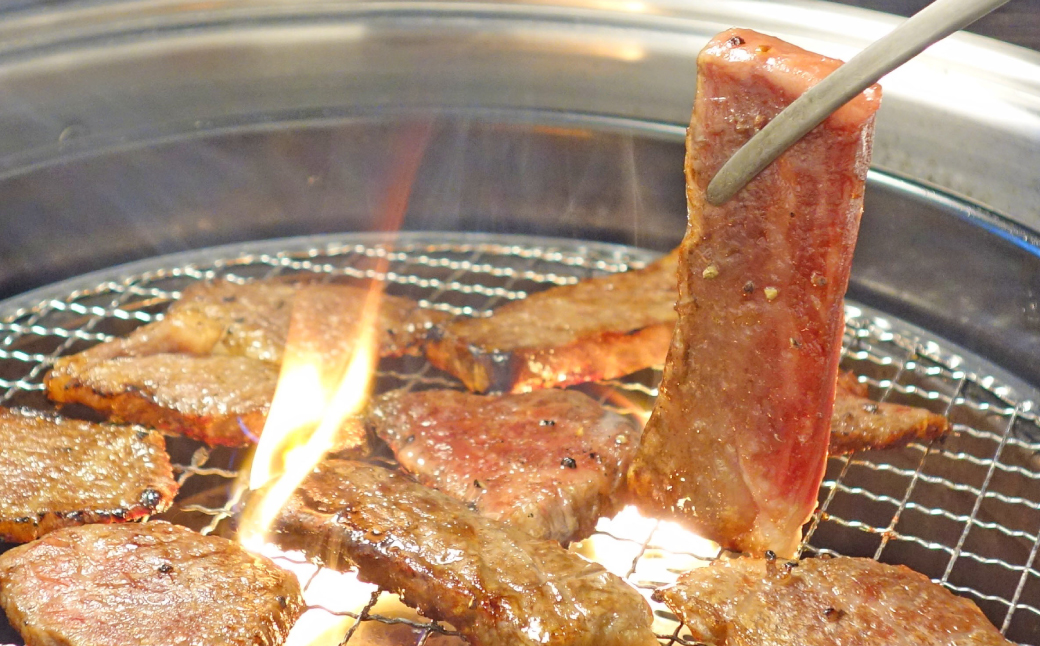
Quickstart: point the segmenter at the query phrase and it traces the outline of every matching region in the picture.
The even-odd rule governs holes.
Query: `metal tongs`
[[[736,152],[722,167],[707,186],[706,200],[713,205],[721,205],[730,199],[787,149],[839,108],[882,77],[920,53],[930,45],[967,26],[1010,0],[937,0],[870,45],[793,102]]]

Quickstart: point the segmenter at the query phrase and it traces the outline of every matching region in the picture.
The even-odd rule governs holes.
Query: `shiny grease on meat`
[[[418,477],[419,481],[473,506],[480,513],[518,528],[533,537],[568,543],[591,535],[599,518],[612,515],[618,510],[624,478],[639,441],[640,430],[632,422],[604,407],[580,392],[553,389],[513,395],[485,396],[447,390],[431,390],[416,392],[392,391],[374,401],[368,417],[377,435],[389,444],[401,466]]]
[[[263,427],[277,383],[278,365],[238,356],[196,356],[177,354],[157,354],[138,357],[119,357],[107,360],[63,366],[58,372],[53,371],[47,377],[48,395],[55,402],[84,404],[107,415],[111,421],[138,424],[185,436],[213,445],[241,446],[251,442],[242,429],[243,425],[257,435]]]
[[[329,356],[349,352],[355,333],[349,322],[355,322],[368,293],[366,288],[329,284],[293,284],[275,280],[239,284],[227,281],[199,283],[185,290],[161,320],[138,329],[128,335],[58,360],[46,379],[49,398],[59,403],[81,403],[107,414],[113,421],[137,423],[181,434],[214,445],[242,446],[251,442],[242,425],[258,436],[263,427],[276,386],[287,337]],[[378,320],[381,356],[395,356],[415,352],[430,327],[448,315],[422,308],[408,299],[383,295]]]
[[[447,324],[426,350],[431,363],[459,378],[471,391],[521,392],[614,377],[664,364],[677,317],[674,306],[678,295],[675,278],[677,251],[644,268],[609,277],[594,278],[540,292],[497,309],[487,318],[463,319]],[[942,416],[914,406],[872,403],[858,388],[844,389],[839,381],[831,423],[831,454],[901,446],[913,440],[928,441],[946,435],[950,426]],[[592,308],[599,309],[599,315],[589,315]]]
[[[431,364],[458,377],[473,392],[521,392],[617,377],[660,364],[667,351],[674,322],[676,256],[674,252],[641,269],[589,279],[537,293],[495,309],[490,317],[458,319],[437,330],[425,350]]]
[[[2,408],[0,412],[0,541],[27,542],[55,529],[72,525],[129,521],[164,511],[170,506],[178,489],[161,434],[140,427],[104,425],[28,411]]]
[[[731,550],[793,554],[800,538],[800,527],[813,511],[825,467],[843,323],[843,301],[860,217],[874,118],[881,94],[876,85],[852,100],[777,159],[725,206],[712,206],[704,198],[705,187],[723,163],[779,111],[841,64],[749,30],[729,30],[713,38],[698,57],[697,94],[687,140],[686,170],[689,223],[679,253],[677,322],[656,404],[631,472],[628,485],[645,513],[679,520]]]
[[[343,568],[356,564],[360,578],[397,594],[428,617],[449,622],[475,646],[522,645],[598,646],[655,645],[650,608],[641,595],[613,574],[552,542],[533,539],[520,531],[483,516],[447,495],[413,482],[407,476],[371,464],[344,460],[325,460],[300,486],[276,521],[274,539],[288,549],[302,549],[323,560],[327,566]]]
[[[844,373],[839,376],[831,425],[829,455],[837,455],[859,451],[899,447],[913,441],[927,442],[944,437],[950,430],[950,423],[945,417],[925,409],[887,402],[875,402],[869,399],[866,385],[857,383],[850,373]]]
[[[145,646],[280,645],[304,607],[298,583],[293,575],[276,567],[268,558],[251,554],[230,540],[198,534],[186,528],[161,522],[117,525],[91,525],[57,530],[37,541],[14,548],[0,556],[0,605],[29,646],[122,646],[128,644]]]
[[[685,623],[695,641],[717,646],[830,646],[836,644],[884,644],[890,646],[1004,646],[1009,644],[971,601],[958,597],[908,567],[883,564],[867,558],[833,557],[791,561],[748,558],[716,561],[709,565],[683,574],[674,586],[654,593]]]

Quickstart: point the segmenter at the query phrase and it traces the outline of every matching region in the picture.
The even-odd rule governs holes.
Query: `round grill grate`
[[[948,415],[956,433],[942,442],[831,459],[820,495],[820,506],[807,529],[804,553],[832,552],[906,564],[975,602],[1012,641],[1040,644],[1040,572],[1033,566],[1040,541],[1040,428],[1034,404],[1040,394],[995,366],[923,331],[873,310],[849,302],[842,363],[869,386],[874,399],[917,405]],[[42,377],[56,357],[77,352],[157,319],[188,284],[218,277],[242,280],[275,276],[320,274],[329,280],[383,280],[389,293],[411,297],[426,306],[461,315],[480,316],[499,304],[556,285],[640,266],[655,257],[655,253],[628,247],[554,239],[468,234],[402,234],[391,239],[362,235],[282,240],[169,256],[93,274],[0,303],[0,397],[5,405],[51,409],[43,393]],[[644,592],[673,581],[680,572],[716,555],[707,544],[686,538],[665,523],[629,519],[602,523],[596,535],[574,548],[602,562]],[[232,533],[242,451],[210,448],[173,436],[167,442],[182,490],[167,518],[206,532]],[[332,643],[462,644],[446,627],[431,624],[382,596],[365,592],[356,609],[327,608],[346,619]],[[650,369],[622,379],[579,387],[606,405],[642,419],[653,404],[659,372]],[[442,387],[461,388],[461,384],[417,357],[381,361],[376,389]],[[325,601],[312,602],[322,571],[289,554],[276,557],[300,575],[312,607],[321,612]],[[663,644],[689,643],[667,608],[655,603],[656,629]],[[0,642],[18,639],[8,626],[0,626]]]

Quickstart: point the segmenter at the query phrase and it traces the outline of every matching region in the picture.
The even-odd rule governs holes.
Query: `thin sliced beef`
[[[179,299],[172,303],[161,320],[138,328],[128,335],[90,348],[78,354],[58,359],[55,369],[121,357],[137,357],[168,353],[195,355],[230,355],[270,362],[280,361],[290,320],[291,306],[299,285],[279,280],[261,280],[242,284],[225,280],[195,283],[184,290]]]
[[[232,541],[161,522],[141,524],[92,525],[58,530],[35,542],[20,546],[0,555],[0,605],[29,646],[123,646],[129,644],[144,646],[280,645],[303,608],[299,585],[293,575],[276,567],[269,559],[249,553]]]
[[[251,440],[242,430],[243,425],[255,435],[260,435],[277,384],[278,365],[241,356],[194,356],[179,354],[157,354],[140,357],[121,357],[79,365],[73,370],[54,370],[47,377],[48,395],[57,402],[85,404],[109,416],[112,421],[138,424],[184,435],[211,445],[238,446],[248,444]]]
[[[292,320],[290,327],[290,341],[298,333],[301,341],[329,353],[349,354],[349,345],[357,336],[356,325],[369,292],[368,288],[329,284],[313,284],[302,287],[294,302]],[[384,294],[380,294],[376,323],[380,357],[395,357],[410,354],[419,354],[428,334],[435,325],[446,321],[451,317],[447,313],[422,307],[412,299]]]
[[[643,269],[594,278],[540,292],[498,308],[489,317],[459,319],[436,331],[425,352],[430,363],[458,377],[469,389],[478,392],[521,392],[617,377],[661,363],[667,351],[675,321],[676,254],[672,253]]]
[[[138,427],[105,425],[42,414],[30,411],[0,408],[0,541],[27,542],[60,527],[83,524],[128,521],[164,511],[170,506],[178,489],[161,434]]]
[[[730,549],[792,555],[800,539],[800,527],[813,511],[825,467],[843,323],[843,301],[860,217],[874,118],[881,92],[875,86],[845,105],[773,163],[726,205],[711,206],[703,195],[709,181],[728,158],[779,111],[841,64],[749,30],[729,30],[713,38],[698,57],[698,85],[692,121],[688,132],[686,165],[689,224],[679,251],[679,317],[654,410],[630,474],[629,487],[646,513],[676,519]]]
[[[639,593],[597,564],[591,563],[552,542],[533,539],[520,531],[483,516],[447,495],[413,482],[407,476],[376,466],[346,460],[326,460],[309,475],[276,520],[274,539],[290,549],[305,549],[332,567],[344,568],[356,563],[360,578],[397,594],[428,617],[449,622],[475,646],[524,645],[612,646],[627,645],[652,646],[657,643],[650,629],[652,618],[648,605]]]
[[[105,413],[114,421],[136,423],[186,435],[209,444],[236,446],[249,444],[261,431],[274,393],[287,336],[324,358],[347,355],[357,334],[356,323],[368,292],[366,288],[326,284],[293,285],[280,281],[259,281],[242,284],[220,281],[193,285],[171,307],[162,320],[137,329],[127,337],[114,340],[58,360],[46,379],[49,397],[60,404],[81,403]],[[430,327],[447,316],[400,297],[384,296],[380,302],[378,322],[381,355],[391,357],[415,351]]]
[[[950,423],[945,417],[925,409],[886,402],[880,403],[867,399],[867,386],[857,383],[848,373],[839,376],[832,420],[829,452],[831,456],[855,451],[894,448],[915,441],[927,442],[945,436],[950,430]]]
[[[552,288],[499,308],[488,318],[456,320],[434,334],[440,338],[426,346],[430,362],[460,379],[471,391],[521,392],[614,377],[664,364],[677,316],[674,306],[678,295],[674,279],[677,251],[648,267],[613,276],[589,279],[576,284]],[[943,436],[949,431],[949,423],[942,416],[917,407],[872,402],[856,389],[844,389],[839,382],[831,425],[831,454],[897,447],[915,440],[926,441]]]
[[[675,586],[657,591],[654,597],[664,601],[689,628],[693,641],[719,646],[832,646],[838,644],[882,644],[893,646],[1003,646],[1010,644],[991,624],[975,604],[931,582],[927,577],[903,566],[886,565],[866,558],[837,557],[828,559],[816,558],[794,562],[747,558],[714,561],[710,566],[684,573]]]
[[[568,542],[591,535],[600,516],[612,516],[618,509],[625,474],[638,445],[640,430],[628,419],[607,410],[581,392],[552,389],[514,395],[486,396],[447,390],[413,392],[395,391],[381,397],[372,405],[369,419],[378,435],[389,444],[401,465],[425,483],[475,507],[478,512],[522,530],[533,537]]]

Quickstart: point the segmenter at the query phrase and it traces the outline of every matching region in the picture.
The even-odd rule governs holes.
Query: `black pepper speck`
[[[162,500],[161,494],[153,488],[147,488],[140,494],[140,503],[144,506],[150,509],[156,508]]]

